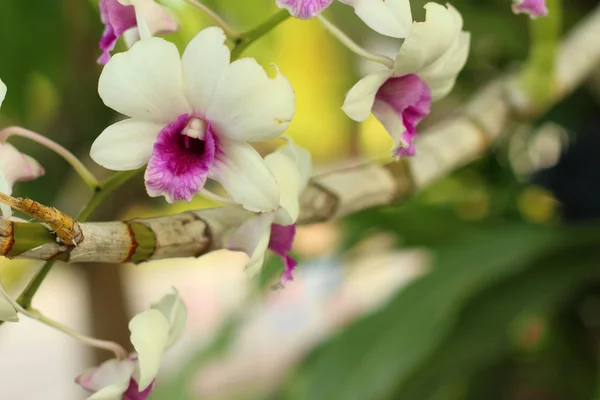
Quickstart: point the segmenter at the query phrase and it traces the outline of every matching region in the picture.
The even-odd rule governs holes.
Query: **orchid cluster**
[[[292,279],[297,263],[290,255],[300,211],[300,197],[311,176],[311,155],[284,135],[295,114],[295,92],[284,72],[274,65],[265,70],[254,58],[239,58],[244,38],[208,8],[195,0],[186,0],[208,14],[216,24],[197,33],[181,54],[172,42],[155,36],[176,32],[180,26],[175,14],[154,0],[99,0],[100,20],[106,27],[99,41],[101,72],[97,90],[105,105],[125,117],[102,131],[91,146],[90,155],[97,164],[114,171],[131,171],[145,167],[144,180],[149,197],[163,197],[169,203],[191,200],[199,194],[244,208],[253,215],[227,237],[224,248],[247,253],[249,259],[246,269],[252,277],[261,270],[266,251],[270,250],[281,258],[285,267],[281,277],[281,285]],[[414,21],[409,0],[339,0],[354,9],[357,16],[376,33],[400,40],[397,54],[392,58],[371,53],[353,41],[322,15],[334,0],[274,0],[279,7],[298,19],[316,18],[351,51],[381,66],[378,70],[363,77],[349,91],[341,108],[353,121],[364,121],[371,113],[381,122],[393,140],[392,157],[399,158],[418,155],[415,139],[418,135],[418,125],[429,113],[433,103],[449,94],[466,62],[470,47],[470,34],[464,30],[461,13],[450,4],[427,3],[425,21]],[[130,321],[131,341],[136,352],[128,354],[118,345],[80,335],[16,301],[2,288],[0,300],[0,320],[17,322],[19,314],[38,320],[92,345],[113,351],[117,357],[79,375],[77,383],[93,393],[89,399],[146,399],[153,387],[163,352],[181,336],[186,316],[185,306],[175,291]],[[32,180],[45,173],[41,165],[5,141],[10,135],[19,135],[34,140],[63,156],[92,188],[99,189],[99,182],[74,155],[49,139],[20,127],[8,127],[0,130],[0,192],[10,196],[14,182]],[[532,18],[545,15],[547,11],[544,0],[516,0],[513,4],[514,13],[528,13]],[[286,143],[264,157],[254,148],[253,143],[282,138]],[[205,189],[209,179],[219,184],[227,196],[220,196]],[[115,47],[121,36],[128,50],[114,54]],[[10,206],[1,205],[2,217],[12,219]],[[0,80],[0,106],[6,94],[6,87]]]

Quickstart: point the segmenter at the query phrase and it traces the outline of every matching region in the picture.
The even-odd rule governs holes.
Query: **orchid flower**
[[[250,211],[273,211],[279,205],[279,190],[277,182],[262,158],[248,142],[278,138],[285,131],[295,112],[295,96],[289,81],[276,70],[276,77],[270,78],[265,71],[254,59],[246,58],[230,63],[230,51],[225,44],[225,36],[221,28],[211,27],[202,31],[190,42],[181,59],[175,45],[160,38],[152,38],[138,42],[127,52],[115,55],[102,71],[99,83],[99,94],[106,105],[130,117],[105,129],[92,145],[91,156],[98,164],[113,170],[133,170],[148,163],[145,175],[147,193],[153,197],[164,195],[168,202],[189,201],[203,188],[208,178],[218,181],[234,201]]]
[[[348,93],[342,108],[350,118],[356,121],[364,121],[371,111],[384,126],[396,143],[391,154],[396,157],[410,156],[415,154],[413,140],[417,134],[416,125],[429,113],[431,101],[439,100],[448,94],[454,86],[456,78],[466,62],[470,44],[470,34],[462,30],[462,18],[458,11],[450,5],[445,7],[435,3],[426,3],[425,8],[427,13],[425,22],[415,22],[409,35],[402,45],[395,59],[393,67],[378,71],[367,76],[358,82]]]
[[[0,192],[11,195],[13,186],[16,182],[33,180],[44,174],[44,170],[40,164],[33,158],[20,152],[13,146],[7,143],[0,143]],[[0,211],[3,217],[7,218],[12,215],[12,211],[10,207],[4,204],[0,204]],[[6,85],[0,79],[0,107],[6,95],[7,91]]]
[[[294,277],[292,273],[297,264],[289,255],[295,235],[296,228],[295,223],[298,217],[300,208],[299,199],[303,190],[307,185],[311,169],[311,157],[309,152],[296,146],[291,141],[265,157],[265,163],[275,176],[280,187],[281,197],[279,206],[276,211],[261,214],[251,218],[239,227],[235,233],[228,239],[227,248],[234,250],[240,250],[245,252],[251,257],[246,270],[254,276],[261,269],[267,248],[277,254],[284,261],[285,269],[281,279],[283,284]]]
[[[173,292],[164,297],[150,309],[138,314],[130,321],[131,341],[136,352],[131,354],[125,360],[111,359],[94,368],[89,369],[76,378],[76,382],[85,389],[94,393],[87,400],[146,400],[151,393],[163,353],[176,341],[180,338],[183,332],[187,316],[187,310],[175,289]]]
[[[548,9],[546,4],[546,0],[514,0],[512,8],[515,14],[527,13],[531,18],[535,18],[548,15]]]
[[[339,0],[343,3],[353,7],[358,17],[368,26],[375,31],[383,35],[398,38],[404,38],[409,32],[411,27],[412,19],[410,4],[409,0]],[[332,4],[333,0],[277,0],[278,7],[287,9],[292,16],[301,19],[309,19],[319,14]]]
[[[148,38],[157,34],[174,32],[179,29],[179,25],[165,8],[157,3],[153,0],[100,0],[99,5],[101,21],[106,26],[99,44],[102,54],[98,59],[98,63],[105,64],[110,60],[110,52],[113,50],[118,39],[123,36],[128,47],[129,47],[140,38]]]

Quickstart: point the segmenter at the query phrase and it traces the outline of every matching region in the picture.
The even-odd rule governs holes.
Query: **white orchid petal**
[[[124,360],[110,359],[97,367],[88,369],[76,378],[76,382],[83,388],[94,393],[88,400],[120,400],[123,394],[128,387],[135,368],[134,362],[130,360]]]
[[[179,53],[175,45],[160,38],[152,38],[135,43],[131,49],[126,52],[114,55],[102,71],[99,82],[99,94],[106,105],[125,115],[139,119],[165,124],[175,121],[179,115],[189,112],[190,108],[184,97],[181,64]]]
[[[252,146],[246,143],[224,140],[219,148],[221,152],[215,160],[210,172],[210,178],[219,182],[234,201],[250,211],[259,212],[274,211],[279,205],[280,195],[278,185],[275,178],[267,167],[264,161]]]
[[[468,57],[470,45],[470,34],[467,32],[461,32],[459,38],[451,49],[440,59],[419,72],[419,76],[426,82],[431,92],[432,100],[438,100],[446,96],[452,89],[458,75],[466,63]]]
[[[309,181],[312,171],[312,160],[311,153],[305,149],[298,146],[288,137],[288,144],[281,147],[277,149],[277,150],[295,161],[298,170],[300,174],[301,182],[301,188],[304,189]]]
[[[412,15],[409,0],[346,0],[340,1],[353,7],[358,17],[368,26],[375,31],[383,35],[398,38],[405,38],[410,31],[412,23]]]
[[[264,257],[270,240],[271,226],[275,219],[275,213],[264,213],[251,218],[243,223],[227,241],[227,248],[234,251],[244,251],[250,258],[245,270],[252,276],[256,275],[262,267],[264,261]]]
[[[300,208],[299,199],[302,188],[302,179],[296,162],[295,155],[289,156],[278,149],[264,158],[265,163],[277,181],[279,186],[280,196],[279,208],[277,211],[277,223],[284,225],[289,225],[294,223],[298,217]]]
[[[147,39],[158,34],[163,34],[175,32],[179,29],[179,25],[168,10],[159,4],[154,0],[132,0],[131,3],[135,9],[137,22],[141,39]]]
[[[7,91],[7,87],[0,78],[0,107],[1,107],[6,95]]]
[[[32,180],[44,174],[44,170],[40,164],[33,158],[18,151],[15,147],[8,143],[0,143],[0,170],[3,174],[9,188],[6,194],[12,194],[12,187],[15,182],[26,181]]]
[[[462,28],[462,19],[460,19],[460,15],[452,6],[448,5],[448,8],[436,3],[428,3],[425,5],[426,13],[426,20],[423,22],[415,22],[408,37],[406,38],[399,51],[395,61],[395,65],[394,69],[396,76],[401,76],[412,73],[416,73],[421,69],[430,65],[443,56],[457,39]]]
[[[163,127],[162,125],[133,118],[118,122],[106,128],[94,142],[90,151],[90,155],[93,160],[100,165],[108,169],[119,171],[131,170],[136,169],[146,164],[150,158],[158,134]]]
[[[187,309],[178,292],[174,287],[171,293],[165,296],[158,302],[152,305],[151,309],[156,309],[162,313],[169,323],[170,327],[169,339],[166,346],[169,347],[180,338],[184,331],[187,317]]]
[[[287,128],[295,113],[295,94],[289,81],[277,70],[277,74],[273,79],[269,78],[265,70],[254,59],[245,58],[233,62],[221,76],[216,87],[214,96],[206,113],[206,117],[219,135],[235,140],[251,142],[272,139],[281,135]]]
[[[201,116],[204,116],[216,93],[215,88],[220,79],[221,75],[225,73],[229,67],[230,59],[230,52],[228,48],[225,44],[226,37],[222,29],[216,27],[212,27],[203,30],[196,35],[188,44],[182,58],[183,75],[186,97],[196,113]]]
[[[394,109],[390,104],[382,101],[375,101],[373,112],[374,116],[380,121],[392,138],[394,142],[394,148],[396,148],[404,143],[402,137],[406,130],[401,116]]]
[[[382,85],[393,75],[393,71],[389,70],[382,70],[369,75],[368,75],[355,84],[349,91],[343,104],[342,109],[350,118],[356,121],[364,121],[370,115],[377,92]]]
[[[166,348],[168,342],[170,329],[169,322],[159,310],[151,309],[138,314],[130,321],[129,326],[131,333],[131,341],[137,353],[139,366],[140,377],[138,383],[140,392],[145,390],[153,381],[158,373],[162,356]]]

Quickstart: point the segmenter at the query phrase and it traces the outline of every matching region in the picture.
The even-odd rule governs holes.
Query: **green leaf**
[[[573,246],[576,238],[556,229],[528,226],[518,224],[487,230],[466,232],[437,252],[431,272],[401,291],[377,313],[358,321],[335,337],[310,357],[303,372],[300,397],[313,400],[328,399],[361,400],[386,398],[397,388],[404,385],[417,368],[430,358],[457,321],[466,301],[499,283],[517,275],[539,260],[541,255]]]
[[[518,319],[536,316],[552,317],[564,304],[571,294],[583,285],[593,276],[597,274],[598,251],[591,253],[578,249],[576,254],[572,251],[544,259],[534,264],[533,268],[506,281],[500,283],[471,299],[465,307],[456,325],[437,350],[408,380],[396,394],[395,398],[427,400],[446,387],[452,386],[455,382],[468,379],[471,373],[500,361],[514,349],[513,326]],[[571,387],[569,398],[589,398],[589,388]],[[584,397],[574,397],[575,390],[584,391]]]

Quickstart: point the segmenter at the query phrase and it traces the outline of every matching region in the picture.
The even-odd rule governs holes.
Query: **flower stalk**
[[[92,174],[78,158],[64,147],[44,136],[30,130],[16,126],[10,126],[0,130],[0,143],[4,142],[11,136],[18,136],[26,138],[38,143],[53,151],[60,156],[72,166],[75,171],[92,190],[97,190],[100,186],[100,184],[96,177]]]
[[[382,64],[391,70],[394,66],[394,61],[388,57],[371,53],[359,45],[349,37],[340,29],[334,24],[322,15],[318,15],[317,18],[324,28],[327,30],[346,47],[351,51],[357,55],[368,60]]]
[[[216,13],[204,4],[197,0],[184,0],[189,4],[199,9],[214,22],[217,26],[221,27],[226,34],[228,36],[235,39],[241,37],[241,34],[238,32],[222,18]]]
[[[532,19],[529,22],[530,38],[530,46],[529,55],[519,79],[520,86],[529,101],[532,108],[536,109],[542,107],[551,100],[551,96],[555,83],[553,79],[555,70],[556,57],[561,34],[562,22],[562,0],[548,0],[547,4],[549,11],[547,17]]]

